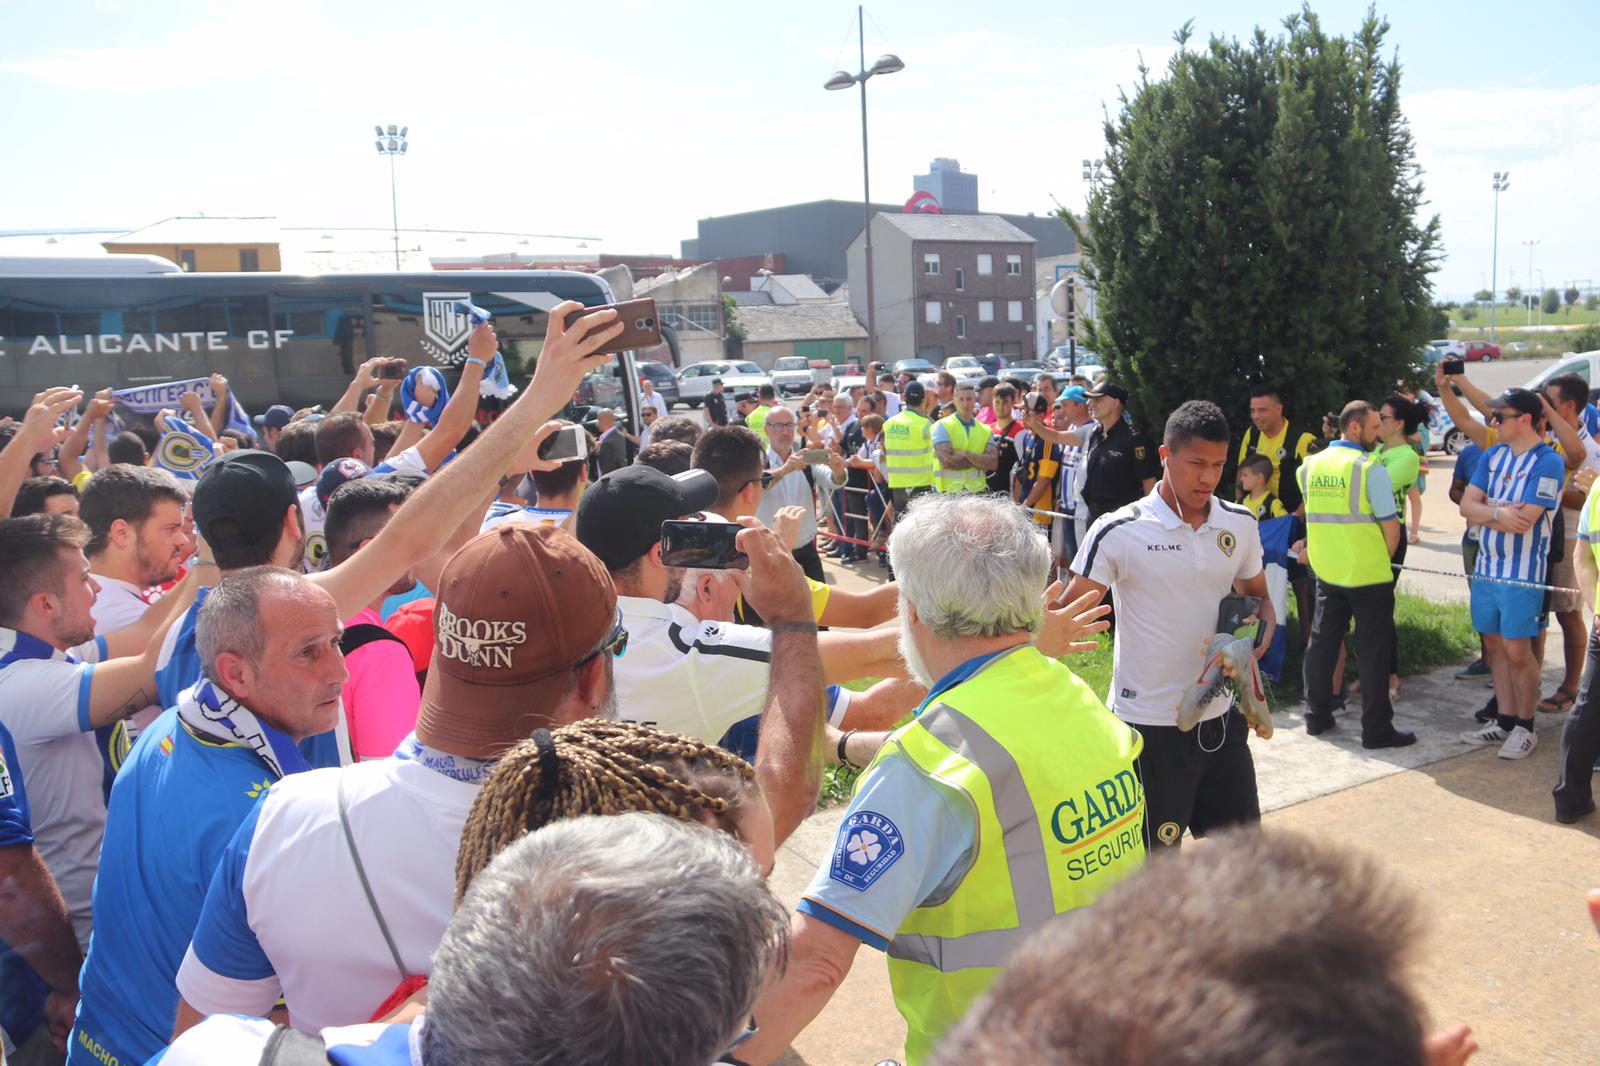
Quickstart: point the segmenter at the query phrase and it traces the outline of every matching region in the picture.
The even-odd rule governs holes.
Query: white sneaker
[[[1524,758],[1534,750],[1537,744],[1537,733],[1518,724],[1510,733],[1498,752],[1499,758],[1516,760]]]
[[[1505,741],[1508,735],[1499,725],[1497,721],[1492,721],[1477,730],[1463,732],[1459,735],[1461,742],[1474,745],[1482,745],[1499,744]]]

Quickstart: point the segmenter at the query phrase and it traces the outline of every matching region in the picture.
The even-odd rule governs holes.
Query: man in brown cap
[[[415,731],[390,758],[297,775],[274,786],[227,847],[212,881],[191,946],[178,975],[180,1032],[209,1013],[265,1015],[282,995],[294,1027],[307,1032],[366,1021],[405,978],[429,974],[433,954],[453,910],[455,857],[463,824],[493,761],[516,743],[563,724],[612,713],[611,660],[627,646],[615,592],[606,569],[592,553],[558,528],[511,522],[473,539],[445,567],[437,594],[436,643]]]

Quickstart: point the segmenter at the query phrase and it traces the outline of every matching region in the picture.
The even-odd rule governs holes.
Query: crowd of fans
[[[499,347],[491,324],[474,330],[454,393],[425,366],[394,379],[373,359],[327,411],[276,407],[242,422],[221,378],[195,384],[178,409],[121,427],[114,396],[53,387],[38,395],[0,455],[0,754],[0,1019],[9,1063],[760,1063],[773,1061],[837,991],[862,943],[885,952],[912,1062],[1464,1062],[1476,1048],[1464,1026],[1431,1036],[1406,972],[1416,908],[1375,869],[1308,841],[1259,831],[1253,764],[1227,683],[1190,694],[1219,596],[1247,594],[1265,656],[1278,621],[1256,523],[1284,522],[1284,574],[1318,654],[1307,656],[1308,726],[1330,727],[1339,694],[1333,602],[1356,615],[1367,746],[1403,743],[1382,712],[1398,683],[1397,652],[1365,584],[1346,586],[1319,519],[1323,444],[1357,474],[1349,505],[1371,522],[1386,583],[1419,519],[1423,406],[1411,396],[1349,406],[1318,434],[1291,429],[1277,393],[1259,389],[1237,447],[1213,404],[1185,403],[1155,444],[1130,426],[1123,388],[1082,378],[899,381],[875,366],[857,389],[818,388],[795,407],[713,385],[705,422],[673,415],[644,378],[640,426],[604,410],[586,459],[548,458],[561,411],[621,327],[606,310],[564,326],[556,308],[531,382],[480,424],[478,399]],[[1486,453],[1456,465],[1480,574],[1541,586],[1593,574],[1586,489],[1600,460],[1587,400],[1566,383],[1492,399],[1440,378],[1440,399]],[[1549,708],[1573,713],[1557,815],[1592,812],[1588,775],[1600,738],[1578,689],[1584,648],[1581,603],[1484,594],[1473,606],[1498,702],[1471,738],[1510,746],[1533,719],[1544,610],[1560,619],[1569,674]],[[791,917],[766,886],[777,849],[815,808],[826,765],[865,769],[828,856]],[[682,519],[736,525],[741,567],[685,570],[662,561],[661,524]],[[1106,591],[1117,597],[1118,659],[1108,701],[1060,662],[1110,625]],[[888,568],[895,580],[858,593],[827,584],[822,556]],[[1216,555],[1174,579],[1134,564],[1131,545]],[[1213,840],[1140,869],[1148,851],[1176,848],[1186,833]],[[1555,548],[1550,500],[1569,504],[1571,536]],[[1202,708],[1194,733],[1174,723],[1179,696]],[[1226,673],[1247,687],[1256,667],[1232,659]]]

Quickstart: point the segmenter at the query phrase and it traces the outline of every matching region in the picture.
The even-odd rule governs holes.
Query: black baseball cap
[[[706,470],[694,469],[670,476],[650,467],[634,464],[609,472],[588,488],[579,500],[575,526],[576,538],[614,574],[643,556],[661,539],[661,523],[682,518],[714,506],[720,492],[716,478]]]
[[[903,399],[907,406],[915,407],[923,403],[926,397],[926,388],[920,381],[913,381],[904,386]]]
[[[298,505],[298,492],[294,476],[285,462],[273,453],[253,449],[232,451],[213,462],[201,477],[193,492],[192,509],[196,528],[212,547],[256,545],[279,536],[287,508]]]
[[[748,391],[742,391],[737,393],[733,397],[735,404],[742,403],[756,403],[754,394]]]
[[[1510,408],[1519,412],[1537,417],[1543,414],[1543,405],[1537,393],[1525,388],[1510,388],[1490,402],[1490,408]]]
[[[334,491],[347,482],[368,477],[372,470],[361,460],[351,457],[344,457],[328,463],[323,469],[316,482],[316,497],[325,508]]]
[[[1129,393],[1121,386],[1108,381],[1103,381],[1087,390],[1086,395],[1091,398],[1106,397],[1114,398],[1125,404],[1129,401]]]

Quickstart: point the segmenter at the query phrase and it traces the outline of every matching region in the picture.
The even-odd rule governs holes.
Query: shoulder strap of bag
[[[340,647],[343,655],[348,656],[361,647],[379,640],[389,640],[404,644],[403,640],[385,627],[381,625],[370,623],[359,623],[345,628],[340,640]]]
[[[320,1038],[280,1025],[271,1033],[264,1047],[258,1066],[327,1066],[329,1061],[325,1046]]]
[[[399,975],[402,980],[408,976],[390,931],[373,893],[350,826],[344,788],[345,773],[341,770],[337,785],[337,801],[342,831],[362,889]]]

